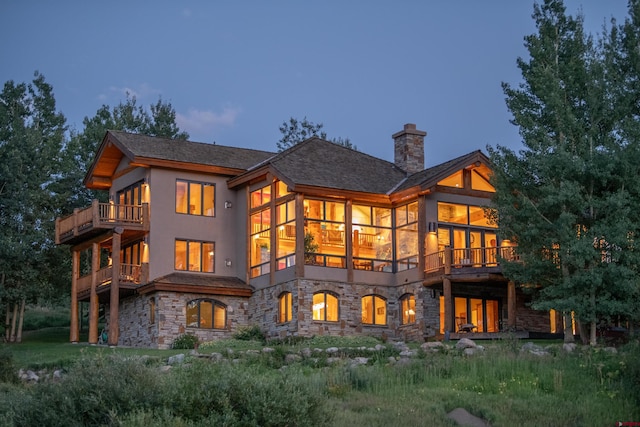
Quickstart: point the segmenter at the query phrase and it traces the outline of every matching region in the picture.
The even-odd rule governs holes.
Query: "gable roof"
[[[406,173],[392,163],[320,138],[312,137],[272,157],[257,165],[248,172],[236,178],[230,180],[229,186],[233,187],[247,181],[251,176],[269,171],[285,182],[294,191],[301,187],[317,187],[356,192],[380,194],[387,194],[400,181],[406,177]]]
[[[96,155],[85,177],[84,184],[90,188],[104,189],[110,187],[111,180],[122,158],[127,157],[133,166],[179,167],[184,169],[211,172],[232,175],[236,175],[269,157],[274,156],[272,152],[210,144],[128,133],[126,132],[109,130],[105,135]]]

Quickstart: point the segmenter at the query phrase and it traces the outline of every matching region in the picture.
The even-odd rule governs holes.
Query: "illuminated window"
[[[372,325],[387,325],[386,306],[386,301],[382,297],[375,295],[368,295],[361,298],[362,312],[362,323]]]
[[[199,272],[214,272],[215,246],[213,242],[207,242],[187,240],[175,240],[175,270]]]
[[[461,170],[457,172],[438,182],[437,184],[443,186],[459,188],[463,188],[463,171]]]
[[[188,302],[186,310],[187,322],[187,327],[195,328],[218,329],[224,329],[226,325],[226,305],[225,305],[218,301],[209,299],[197,299]]]
[[[414,202],[409,204],[396,208],[396,238],[395,245],[397,271],[401,271],[418,267],[418,203]]]
[[[251,208],[253,208],[265,205],[269,203],[271,199],[271,184],[263,187],[257,190],[251,192],[250,196],[250,200]]]
[[[328,292],[320,292],[313,295],[313,304],[312,308],[313,312],[313,320],[324,321],[331,321],[338,322],[338,297]]]
[[[320,265],[329,267],[346,268],[345,221],[345,203],[310,199],[304,199],[305,230],[305,263]]]
[[[277,229],[276,240],[276,269],[281,270],[295,265],[296,234],[295,215],[295,200],[290,200],[276,205],[276,225]]]
[[[205,216],[214,216],[215,186],[207,183],[178,180],[176,182],[176,213]]]
[[[278,323],[283,323],[288,322],[292,320],[292,296],[291,292],[285,292],[280,295],[279,300],[279,304]]]
[[[271,239],[270,225],[271,223],[271,210],[267,208],[253,213],[250,218],[251,225],[250,254],[251,278],[270,273]]]
[[[393,250],[392,249],[393,242],[392,235],[392,210],[389,208],[385,208],[354,204],[352,207],[352,248],[354,268],[358,269],[378,271],[392,271]]]
[[[491,185],[490,180],[491,171],[485,164],[471,170],[471,188],[474,190],[484,191],[491,192],[495,192],[495,188]]]
[[[415,323],[415,298],[412,294],[407,294],[402,296],[400,300],[401,306],[401,324],[406,324]]]
[[[492,210],[489,208],[478,206],[459,204],[455,204],[442,202],[438,202],[438,221],[448,223],[468,225],[491,228],[497,228],[497,224],[491,222],[490,218],[492,214]]]

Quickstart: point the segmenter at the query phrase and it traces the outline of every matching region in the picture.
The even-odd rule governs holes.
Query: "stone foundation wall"
[[[296,279],[256,291],[251,298],[252,311],[248,322],[259,326],[270,338],[283,338],[289,336],[302,336],[307,337],[318,335],[355,336],[360,335],[373,336],[384,339],[389,338],[423,342],[425,335],[433,335],[438,328],[439,315],[437,300],[424,297],[427,293],[420,282],[405,285],[398,287],[374,286],[363,283],[350,284],[342,282]],[[339,320],[335,322],[313,321],[312,305],[313,293],[327,291],[337,295],[339,299]],[[387,303],[387,325],[367,325],[362,323],[362,308],[361,297],[374,294],[383,297]],[[399,297],[408,293],[413,294],[416,300],[416,323],[401,325]],[[291,292],[293,302],[292,321],[278,324],[278,298],[284,292]]]
[[[189,293],[169,292],[158,292],[150,295],[132,297],[121,301],[119,309],[120,331],[118,345],[138,347],[151,347],[163,349],[170,348],[173,341],[179,336],[185,333],[190,333],[197,336],[201,342],[230,337],[241,327],[249,325],[249,302],[247,298],[224,296],[215,296]],[[227,323],[225,329],[201,329],[186,326],[186,306],[189,301],[200,298],[214,299],[226,305],[227,309]],[[152,298],[155,302],[154,320],[152,318],[151,309],[153,305]]]

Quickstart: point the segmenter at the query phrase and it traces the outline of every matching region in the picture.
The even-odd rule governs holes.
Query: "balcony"
[[[119,275],[119,288],[121,294],[131,294],[136,289],[144,285],[148,282],[148,264],[144,263],[140,265],[132,264],[121,264]],[[107,266],[97,271],[96,289],[100,300],[104,302],[108,300],[110,285],[113,279],[113,270],[112,266]],[[78,278],[78,283],[77,294],[79,300],[88,300],[90,295],[91,287],[92,275],[89,274]]]
[[[448,247],[441,251],[426,255],[425,266],[425,277],[427,282],[430,277],[437,281],[444,274],[452,276],[457,276],[457,280],[467,280],[472,281],[481,280],[485,280],[495,274],[501,274],[502,270],[500,264],[501,260],[514,261],[518,260],[518,256],[515,251],[516,246],[504,246],[502,247],[458,248],[455,249]]]
[[[73,214],[63,218],[56,218],[55,244],[76,244],[92,238],[107,231],[119,228],[126,234],[143,233],[149,230],[149,211],[148,204],[136,205],[120,205],[109,203],[100,203],[95,199],[91,206],[83,209],[76,209]]]

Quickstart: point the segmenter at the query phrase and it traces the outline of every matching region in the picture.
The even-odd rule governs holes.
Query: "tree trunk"
[[[13,343],[14,341],[15,343],[16,333],[16,321],[18,313],[18,304],[16,303],[13,310],[11,322],[11,329],[9,337],[9,342]]]
[[[7,304],[6,308],[5,325],[5,336],[4,338],[5,342],[9,342],[10,334],[10,318],[11,320],[10,304]]]
[[[590,323],[590,327],[589,342],[590,346],[596,346],[597,342],[596,335],[596,328],[597,324],[596,317],[596,292],[594,287],[592,286],[590,294],[590,303],[593,317]]]
[[[572,322],[572,318],[571,313],[565,311],[564,316],[564,342],[567,343],[574,343],[575,341],[573,333]]]
[[[22,338],[23,321],[24,317],[26,299],[24,297],[21,302],[20,310],[19,314],[17,331],[16,332],[16,342],[19,343],[21,342]]]

